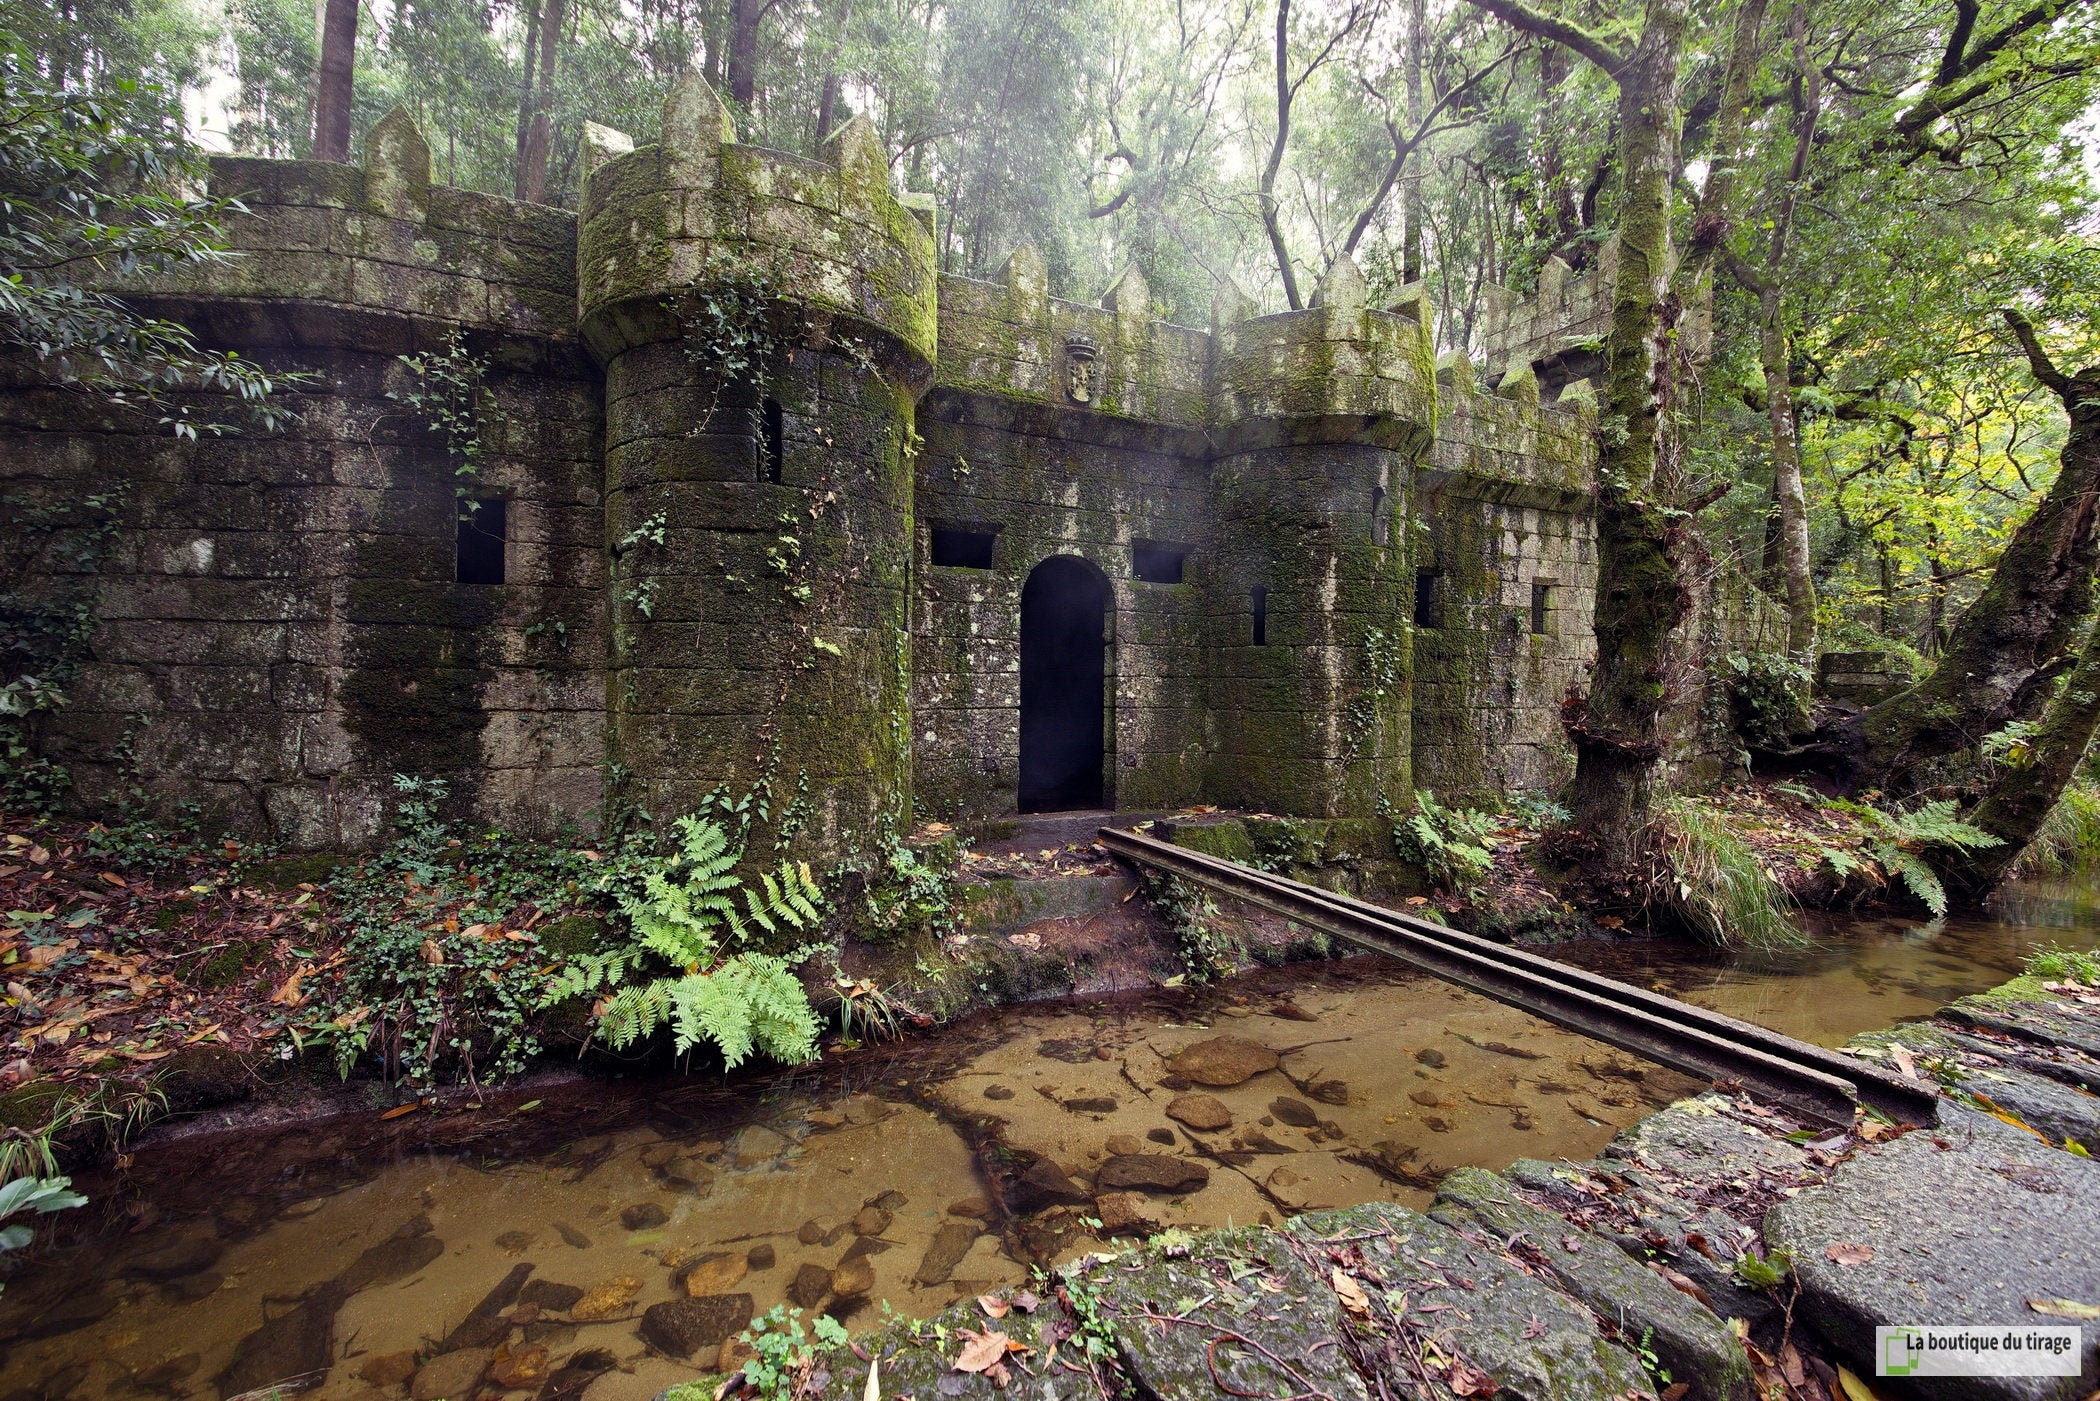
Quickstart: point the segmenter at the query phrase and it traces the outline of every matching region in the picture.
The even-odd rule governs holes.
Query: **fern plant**
[[[1935,846],[1964,851],[2002,845],[2001,839],[1959,819],[1954,799],[1931,801],[1909,811],[1884,809],[1872,805],[1839,801],[1832,804],[1860,818],[1866,824],[1867,849],[1891,881],[1899,880],[1936,917],[1946,914],[1949,899],[1939,876],[1924,855]]]
[[[670,859],[624,855],[599,883],[631,925],[633,940],[608,952],[580,954],[551,984],[544,1000],[549,1004],[574,996],[607,993],[596,1009],[598,1034],[615,1048],[626,1048],[668,1024],[679,1054],[711,1042],[732,1068],[757,1050],[781,1061],[798,1062],[812,1058],[818,1029],[817,1018],[793,969],[809,951],[798,949],[786,956],[744,948],[758,934],[776,937],[813,929],[822,919],[824,896],[806,863],[785,861],[745,879],[735,871],[744,849],[719,824],[694,815],[677,819],[678,845]],[[676,971],[647,976],[651,963],[666,964]]]
[[[1426,790],[1415,791],[1416,810],[1395,826],[1395,840],[1403,855],[1418,863],[1435,884],[1450,889],[1471,888],[1487,877],[1493,867],[1493,834],[1499,822],[1494,815],[1470,809],[1444,807]]]

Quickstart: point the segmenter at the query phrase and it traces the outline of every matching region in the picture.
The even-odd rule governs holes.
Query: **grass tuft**
[[[1809,938],[1792,917],[1793,902],[1751,846],[1729,826],[1722,813],[1693,799],[1673,796],[1659,805],[1648,843],[1654,859],[1644,903],[1651,919],[1676,924],[1701,938],[1724,947],[1780,949],[1805,945]]]

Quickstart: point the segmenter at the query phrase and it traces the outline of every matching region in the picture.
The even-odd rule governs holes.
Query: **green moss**
[[[203,963],[194,975],[197,985],[204,989],[217,990],[229,987],[239,982],[252,964],[256,962],[265,947],[261,943],[233,942]]]
[[[68,1097],[67,1088],[53,1081],[41,1080],[27,1083],[0,1095],[0,1128],[15,1129],[33,1133],[47,1124]]]
[[[280,857],[258,864],[252,871],[256,879],[269,889],[283,891],[294,889],[303,884],[318,885],[325,882],[339,869],[352,863],[353,858],[344,855],[320,853]]]
[[[605,921],[593,915],[577,914],[550,921],[535,930],[540,947],[548,953],[565,956],[575,956],[599,949],[607,928]]]

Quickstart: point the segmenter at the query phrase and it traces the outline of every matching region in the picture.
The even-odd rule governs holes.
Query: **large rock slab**
[[[1243,1037],[1221,1036],[1185,1046],[1166,1063],[1173,1073],[1199,1084],[1215,1087],[1228,1087],[1240,1084],[1258,1074],[1279,1069],[1280,1060],[1276,1052],[1268,1047]]]
[[[1442,1184],[1429,1216],[1464,1233],[1470,1225],[1495,1240],[1529,1245],[1527,1257],[1550,1271],[1564,1290],[1635,1339],[1646,1337],[1675,1380],[1689,1382],[1692,1401],[1751,1401],[1754,1382],[1746,1354],[1727,1325],[1702,1304],[1630,1258],[1619,1246],[1523,1199],[1507,1180],[1470,1166],[1453,1172]]]
[[[755,1308],[752,1295],[745,1293],[675,1299],[651,1305],[644,1312],[638,1328],[638,1336],[658,1352],[677,1358],[689,1358],[700,1350],[719,1346],[722,1341],[749,1326]]]
[[[2034,1041],[2071,1048],[2100,1058],[2100,1011],[2045,992],[2039,979],[2024,976],[1989,992],[1963,997],[1939,1012],[1938,1020],[1960,1026],[1971,1026]]]
[[[1873,1328],[1884,1325],[2056,1325],[2063,1322],[2027,1308],[2029,1297],[2100,1302],[2100,1163],[2057,1150],[1995,1119],[1947,1104],[1939,1131],[1915,1131],[1839,1165],[1826,1185],[1774,1206],[1763,1224],[1767,1243],[1793,1253],[1803,1292],[1798,1308],[1866,1377],[1873,1374]],[[2100,1378],[2100,1327],[2086,1324],[2081,1378],[1955,1378],[1914,1381],[1909,1394],[1935,1401],[2071,1401],[2088,1396]],[[1838,1243],[1869,1247],[1874,1257],[1861,1265],[1838,1265],[1825,1252]]]
[[[1367,1401],[1369,1392],[1338,1340],[1340,1307],[1331,1286],[1304,1264],[1279,1235],[1255,1228],[1203,1234],[1183,1253],[1145,1252],[1132,1264],[1122,1259],[1090,1269],[1088,1282],[1101,1291],[1100,1308],[1113,1324],[1121,1356],[1145,1394],[1182,1401],[1229,1396],[1325,1396],[1337,1401]]]
[[[1653,1393],[1653,1385],[1633,1353],[1601,1336],[1589,1311],[1566,1294],[1523,1272],[1498,1252],[1468,1241],[1448,1226],[1395,1205],[1380,1203],[1294,1217],[1285,1229],[1318,1250],[1330,1243],[1362,1251],[1366,1287],[1382,1288],[1388,1300],[1405,1299],[1398,1323],[1431,1342],[1444,1357],[1463,1357],[1494,1380],[1498,1401],[1615,1401],[1630,1392]],[[1386,1379],[1396,1394],[1415,1395],[1413,1379],[1397,1372]]]
[[[1096,1173],[1097,1188],[1118,1190],[1134,1188],[1152,1192],[1175,1194],[1199,1190],[1208,1185],[1209,1171],[1202,1163],[1176,1156],[1153,1154],[1135,1154],[1113,1157],[1106,1161]]]
[[[1637,1163],[1678,1179],[1707,1184],[1742,1181],[1763,1172],[1794,1175],[1810,1164],[1806,1151],[1778,1135],[1765,1133],[1728,1115],[1720,1098],[1703,1096],[1679,1102],[1638,1122],[1615,1137],[1602,1152],[1602,1159]]]

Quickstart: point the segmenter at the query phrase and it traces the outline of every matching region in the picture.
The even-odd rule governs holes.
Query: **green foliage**
[[[488,437],[502,425],[501,410],[485,383],[489,361],[468,352],[461,332],[454,329],[443,351],[419,355],[401,355],[396,358],[413,376],[406,387],[387,390],[387,398],[401,404],[417,416],[425,428],[441,437],[458,478],[475,478],[489,449]]]
[[[632,939],[610,951],[582,955],[568,966],[545,993],[546,1004],[611,988],[597,1015],[600,1036],[616,1048],[625,1048],[669,1023],[679,1053],[710,1042],[733,1067],[756,1049],[782,1061],[801,1062],[813,1056],[818,1023],[793,969],[803,950],[791,959],[759,951],[725,952],[725,945],[811,930],[821,921],[824,896],[806,864],[783,860],[775,869],[741,878],[736,871],[744,850],[718,822],[688,814],[675,823],[679,844],[667,859],[631,852],[616,859],[598,883],[632,925]],[[678,971],[627,983],[654,960]]]
[[[754,1352],[742,1365],[743,1380],[756,1394],[756,1401],[792,1401],[802,1390],[823,1351],[839,1349],[850,1341],[846,1329],[828,1314],[816,1314],[811,1321],[813,1333],[806,1333],[794,1311],[785,1305],[777,1305],[752,1323],[740,1337]]]
[[[1183,969],[1181,980],[1201,984],[1235,971],[1248,953],[1243,939],[1219,926],[1217,905],[1202,887],[1175,876],[1148,870],[1142,873],[1148,896],[1176,935]]]
[[[2053,943],[2037,949],[2025,960],[2023,972],[2048,981],[2074,981],[2089,984],[2100,984],[2100,951],[2068,949]]]
[[[953,870],[929,862],[923,852],[893,837],[867,880],[864,901],[866,919],[859,932],[870,943],[886,945],[921,936],[945,937],[957,928],[959,917],[954,905]]]
[[[2087,866],[2100,856],[2100,788],[2089,779],[2081,778],[2068,785],[2012,868],[2019,875],[2059,875]]]
[[[1807,938],[1790,917],[1792,902],[1759,856],[1730,826],[1722,809],[1694,798],[1671,797],[1659,802],[1648,845],[1658,864],[1646,890],[1649,909],[1717,945],[1773,949],[1803,944]]]
[[[229,258],[221,224],[244,209],[236,201],[185,194],[203,185],[204,160],[185,135],[179,94],[130,78],[108,77],[89,90],[52,80],[43,61],[16,33],[0,30],[0,343],[24,352],[47,378],[154,419],[181,438],[230,430],[209,406],[229,399],[267,429],[291,417],[273,392],[279,385],[261,366],[230,351],[208,350],[180,323],[146,315],[105,288],[116,280],[212,266]]]
[[[27,1246],[34,1238],[32,1226],[15,1218],[39,1216],[85,1205],[88,1198],[70,1191],[70,1179],[62,1175],[47,1178],[17,1177],[0,1185],[0,1224],[0,1253],[11,1252]]]
[[[1436,885],[1453,891],[1472,892],[1493,868],[1494,833],[1500,824],[1495,815],[1471,809],[1443,807],[1427,789],[1415,791],[1415,811],[1395,825],[1394,840],[1404,858],[1419,866]]]
[[[1887,809],[1867,803],[1834,800],[1830,805],[1858,817],[1866,827],[1868,851],[1892,881],[1900,881],[1934,916],[1944,915],[1949,904],[1944,885],[1926,857],[1934,847],[1962,851],[2003,845],[2000,839],[1958,818],[1955,799],[1930,801],[1911,810]]]
[[[1719,662],[1738,733],[1748,748],[1771,750],[1784,749],[1792,736],[1806,721],[1813,678],[1809,668],[1779,653],[1746,654],[1738,652],[1729,654]]]
[[[1795,1262],[1791,1253],[1784,1249],[1775,1249],[1765,1256],[1753,1249],[1747,1249],[1735,1261],[1734,1272],[1743,1282],[1753,1288],[1766,1289],[1775,1288],[1784,1283]]]

